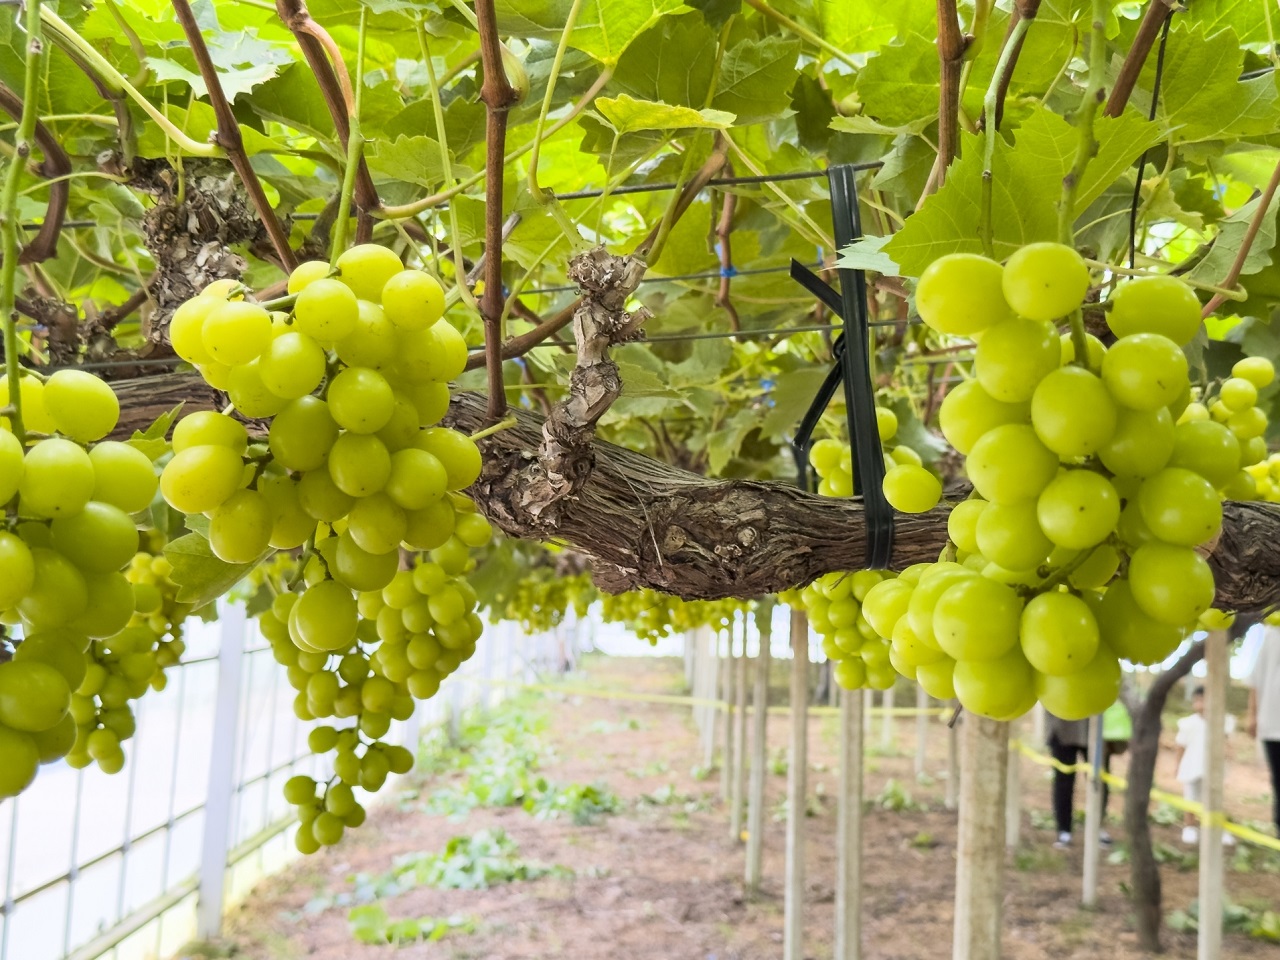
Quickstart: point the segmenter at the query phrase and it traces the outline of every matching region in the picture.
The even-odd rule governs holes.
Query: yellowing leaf
[[[619,134],[624,134],[644,130],[671,130],[693,128],[725,129],[734,123],[735,115],[721,110],[707,109],[696,110],[690,107],[673,105],[660,102],[641,100],[623,94],[615,98],[599,98],[594,102],[597,109]]]

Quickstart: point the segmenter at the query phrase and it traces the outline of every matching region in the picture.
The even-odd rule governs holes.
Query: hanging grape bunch
[[[65,761],[75,769],[95,763],[106,773],[117,773],[124,765],[122,742],[131,738],[137,728],[131,704],[149,689],[164,690],[167,680],[164,670],[177,664],[185,650],[181,627],[193,608],[177,600],[178,587],[169,577],[173,567],[162,554],[163,537],[151,531],[148,548],[135,554],[124,573],[133,591],[135,612],[124,629],[106,638],[93,640],[86,652],[86,667],[82,681],[71,696],[70,713],[76,724],[76,740]]]
[[[294,782],[286,794],[305,808],[298,848],[309,853],[363,817],[344,797],[356,785],[372,791],[406,763],[403,755],[380,741],[392,721],[412,714],[412,699],[434,696],[441,680],[473,653],[482,628],[465,575],[474,564],[470,551],[489,543],[492,529],[460,491],[476,480],[482,467],[478,447],[468,436],[437,425],[449,406],[448,382],[464,371],[466,342],[443,317],[444,297],[438,282],[422,271],[405,269],[392,251],[368,243],[346,250],[334,263],[305,262],[289,277],[288,313],[240,298],[237,285],[217,282],[176,311],[169,331],[175,350],[228,398],[242,417],[270,420],[266,444],[252,443],[242,422],[222,413],[202,412],[181,419],[173,433],[174,456],[161,473],[160,491],[175,510],[209,516],[208,537],[213,554],[230,563],[253,563],[271,550],[301,549],[300,568],[259,622],[299,693],[294,709],[303,720],[330,716],[353,719],[352,726],[312,735],[318,753],[337,749],[338,789],[296,800],[304,791]],[[401,570],[402,549],[429,552],[431,562]]]
[[[803,607],[814,630],[822,637],[824,654],[833,662],[836,682],[846,689],[887,689],[894,684],[896,663],[890,663],[895,654],[885,635],[878,634],[862,613],[861,604],[872,587],[890,574],[870,570],[853,573],[839,572],[826,575],[799,591],[787,591],[779,598],[790,605]],[[901,444],[882,450],[887,468],[882,488],[890,505],[901,512],[922,513],[938,505],[942,491],[941,482],[923,466],[920,456],[912,449]],[[810,447],[809,461],[819,478],[818,493],[827,497],[851,497],[854,491],[852,450],[847,442],[825,437]],[[898,419],[891,409],[876,406],[878,441],[887,446],[897,434]]]
[[[1167,658],[1210,607],[1215,591],[1212,571],[1197,549],[1215,539],[1221,526],[1223,495],[1253,486],[1246,468],[1265,458],[1265,416],[1253,405],[1257,385],[1270,381],[1270,365],[1248,360],[1225,385],[1218,421],[1193,408],[1184,347],[1200,328],[1200,306],[1191,289],[1173,277],[1145,277],[1118,284],[1107,305],[1107,322],[1118,339],[1109,349],[1082,331],[1060,337],[1054,323],[1077,312],[1091,283],[1087,266],[1072,248],[1042,242],[1018,249],[1005,265],[968,253],[936,260],[921,276],[916,299],[922,320],[939,332],[976,338],[975,377],[950,393],[940,410],[941,431],[965,460],[974,495],[953,508],[947,525],[955,558],[911,567],[867,592],[861,611],[877,633],[892,640],[894,665],[941,697],[952,688],[968,711],[997,719],[1015,719],[1039,700],[1054,714],[1071,720],[1099,713],[1114,701],[1120,685],[1120,659],[1148,665]]]
[[[23,437],[8,417],[0,418],[0,618],[7,627],[20,627],[21,640],[7,629],[13,659],[0,664],[0,797],[16,796],[34,780],[38,765],[68,756],[87,759],[90,750],[108,773],[120,769],[124,759],[117,742],[133,729],[127,702],[147,691],[159,664],[154,635],[130,644],[128,674],[114,674],[115,682],[97,693],[108,713],[86,706],[85,691],[104,678],[99,660],[107,642],[122,651],[128,642],[121,639],[137,610],[147,606],[122,570],[138,551],[139,533],[133,515],[147,509],[157,488],[156,472],[148,456],[128,444],[104,440],[119,419],[119,402],[108,384],[83,371],[61,370],[42,381],[30,373],[21,377],[17,393],[21,403]],[[7,378],[0,378],[0,398],[10,403],[14,392]]]

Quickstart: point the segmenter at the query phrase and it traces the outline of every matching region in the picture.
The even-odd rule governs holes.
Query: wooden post
[[[1046,711],[1043,705],[1037,701],[1032,711],[1033,723],[1033,732],[1034,742],[1038,745],[1042,745],[1046,743]]]
[[[790,691],[791,719],[791,740],[788,773],[788,807],[785,870],[784,924],[784,960],[804,960],[803,943],[803,899],[805,880],[805,824],[807,808],[807,746],[809,639],[808,621],[803,609],[792,608],[790,623],[790,641],[793,656]]]
[[[744,609],[741,624],[740,655],[736,661],[734,742],[733,747],[733,777],[730,801],[730,837],[735,844],[741,842],[742,837],[747,767],[746,751],[747,733],[747,690],[749,661],[747,652],[749,612]]]
[[[746,855],[745,885],[749,894],[758,892],[762,874],[765,791],[768,758],[767,735],[767,721],[772,603],[766,600],[757,612],[756,619],[759,645],[754,682],[750,775],[747,824],[748,836]]]
[[[893,714],[895,703],[895,692],[892,686],[882,692],[882,706],[884,710],[881,729],[881,748],[887,754],[896,753],[895,732],[895,718]]]
[[[1005,832],[1006,847],[1010,850],[1016,850],[1020,842],[1021,814],[1021,795],[1020,780],[1021,754],[1011,743],[1007,755],[1006,783]],[[1021,720],[1016,720],[1009,724],[1009,735],[1011,741],[1021,736]]]
[[[1089,755],[1091,774],[1088,780],[1086,795],[1083,861],[1083,879],[1082,902],[1085,907],[1094,908],[1097,903],[1098,877],[1100,858],[1100,846],[1102,799],[1102,783],[1100,775],[1102,768],[1102,744],[1101,716],[1097,715],[1089,719],[1088,733]]]
[[[696,636],[693,631],[686,630],[683,636],[683,659],[685,682],[686,688],[692,692],[694,684],[696,649]]]
[[[916,716],[916,750],[914,770],[917,778],[925,773],[927,756],[928,717],[925,712],[928,708],[930,699],[924,688],[917,685],[916,692],[916,708],[918,712]]]
[[[832,960],[861,960],[861,884],[863,789],[863,724],[862,699],[868,695],[862,690],[840,690],[840,731],[839,790],[837,814],[837,855],[835,948]]]
[[[1207,669],[1205,688],[1205,767],[1202,801],[1205,810],[1200,820],[1198,960],[1216,960],[1222,954],[1223,905],[1223,837],[1222,820],[1224,800],[1225,709],[1229,678],[1228,637],[1225,631],[1213,631],[1207,636],[1205,657]]]
[[[944,807],[948,810],[956,810],[958,805],[960,776],[958,739],[959,735],[958,727],[964,718],[960,718],[948,728],[947,735],[948,754],[947,759],[947,775],[944,798]]]
[[[733,745],[735,721],[734,704],[735,654],[734,649],[733,621],[725,633],[726,654],[721,663],[721,679],[719,700],[724,708],[719,711],[722,721],[720,789],[721,802],[727,804],[730,799],[734,770],[733,766],[734,760]]]
[[[704,699],[710,701],[717,699],[719,665],[718,636],[709,628],[703,628],[705,659]],[[714,767],[716,739],[719,712],[713,704],[709,703],[704,707],[703,748],[703,766],[709,770]]]
[[[1009,724],[967,714],[961,736],[961,779],[954,921],[953,960],[998,960],[1000,953],[1004,868],[1005,864],[1004,823],[1006,777],[1000,775],[1007,763]]]

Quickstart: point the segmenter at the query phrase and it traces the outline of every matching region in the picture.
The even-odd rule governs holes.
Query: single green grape
[[[326,366],[326,356],[324,350],[314,339],[303,333],[291,330],[274,338],[262,353],[259,362],[259,374],[264,385],[269,391],[278,397],[291,400],[311,394],[319,385],[325,374]]]
[[[348,515],[348,531],[357,544],[364,550],[374,554],[384,554],[393,552],[397,549],[407,530],[407,515],[385,493],[377,493],[357,500]]]
[[[1035,672],[1019,648],[1015,647],[999,659],[980,661],[956,661],[952,678],[956,695],[965,709],[980,716],[1007,722],[1025,714],[1036,703]]]
[[[352,331],[336,343],[335,349],[339,359],[349,367],[365,367],[380,369],[388,365],[395,355],[397,346],[396,329],[380,305],[361,299],[358,304],[357,321]]]
[[[391,459],[386,447],[377,437],[366,434],[344,433],[334,443],[329,453],[328,462],[329,474],[336,486],[345,493],[354,497],[365,497],[381,491],[390,477],[391,469]]]
[[[1018,643],[1022,604],[1016,593],[1009,587],[982,576],[957,578],[938,598],[932,614],[932,629],[937,644],[946,655],[958,661],[993,660],[1001,658]]]
[[[41,517],[60,517],[79,512],[89,501],[95,485],[93,464],[88,454],[83,448],[68,440],[55,437],[40,441],[27,451],[19,487],[22,512]]]
[[[1118,476],[1146,477],[1162,469],[1170,461],[1175,445],[1175,427],[1168,409],[1161,407],[1147,412],[1118,407],[1115,429],[1109,440],[1098,449],[1097,453],[1104,466]]]
[[[1170,466],[1146,479],[1139,490],[1138,500],[1143,519],[1150,531],[1159,539],[1167,543],[1189,546],[1194,546],[1211,540],[1220,530],[1222,521],[1222,507],[1219,495],[1210,482],[1191,470]]]
[[[260,359],[256,358],[250,362],[232,367],[228,379],[226,391],[235,409],[247,418],[265,418],[275,416],[289,401],[270,391],[262,380]]]
[[[137,528],[131,517],[117,506],[90,500],[79,513],[56,517],[51,524],[52,546],[86,573],[104,573],[118,571],[128,563],[138,551],[139,537]]]
[[[1035,570],[1048,557],[1053,545],[1040,528],[1035,500],[1023,500],[1006,503],[990,503],[978,519],[975,532],[978,551],[986,559],[1009,571]]]
[[[355,245],[343,252],[336,261],[339,278],[361,299],[376,303],[380,301],[384,287],[389,280],[404,269],[398,256],[388,248],[369,243]]]
[[[1139,608],[1152,619],[1173,626],[1183,626],[1193,622],[1212,605],[1215,589],[1213,575],[1206,561],[1193,548],[1150,541],[1131,553],[1129,569],[1129,583],[1133,598]]]
[[[1100,640],[1098,626],[1093,613],[1083,600],[1071,594],[1053,591],[1030,598],[1022,613],[1020,628],[1020,641],[1022,650],[1027,659],[1038,672],[1054,676],[1064,676],[1084,670],[1096,655]]]
[[[1066,316],[1080,307],[1089,288],[1089,271],[1084,261],[1074,249],[1064,244],[1040,241],[1021,247],[1010,256],[1003,269],[1002,288],[1005,299],[1017,313],[1032,320],[1051,321]]]
[[[1201,326],[1201,306],[1193,290],[1179,279],[1168,276],[1151,276],[1129,280],[1118,285],[1109,300],[1110,308],[1106,315],[1108,326],[1120,338],[1142,333],[1162,335],[1182,347],[1194,338]]]
[[[1241,445],[1239,439],[1224,425],[1208,420],[1194,420],[1177,424],[1174,429],[1174,449],[1168,462],[1169,466],[1185,468],[1201,475],[1216,488],[1221,488],[1232,480],[1241,467]]]
[[[339,434],[339,429],[326,402],[315,396],[303,396],[287,403],[274,418],[268,432],[268,445],[274,460],[286,469],[302,472],[313,471],[324,465]]]
[[[160,490],[165,499],[175,510],[190,515],[212,511],[222,504],[239,488],[244,477],[244,465],[239,455],[227,447],[210,444],[188,448],[174,455],[161,473]]]
[[[1275,368],[1271,361],[1264,357],[1245,357],[1232,367],[1232,376],[1248,380],[1259,390],[1267,386],[1275,380]]]
[[[248,446],[248,435],[244,425],[231,417],[214,411],[199,411],[183,417],[175,426],[172,435],[172,446],[175,453],[191,447],[211,444],[228,447],[238,455],[243,455]]]
[[[1018,403],[1030,400],[1039,382],[1061,365],[1061,346],[1055,329],[1048,323],[1015,316],[984,331],[975,353],[974,368],[978,382],[994,399],[1008,403]]]
[[[30,735],[5,727],[0,727],[0,798],[16,797],[34,781],[40,760],[39,751],[33,739]]]
[[[357,325],[359,311],[356,294],[343,282],[335,278],[321,277],[310,281],[298,292],[294,307],[295,325],[299,331],[324,344],[339,342],[353,333]]]
[[[1122,671],[1116,655],[1103,642],[1099,644],[1093,659],[1080,671],[1064,676],[1041,674],[1036,675],[1035,694],[1050,713],[1065,720],[1077,721],[1101,714],[1114,702],[1119,694],[1122,677]]]
[[[988,431],[972,448],[966,463],[969,476],[979,494],[992,502],[1011,502],[1036,498],[1055,475],[1059,465],[1058,457],[1041,442],[1032,427],[1019,424],[1006,424]]]
[[[271,507],[266,497],[256,490],[240,489],[212,512],[209,527],[209,543],[214,554],[227,563],[244,564],[255,562],[267,550],[274,526]]]
[[[1002,290],[1003,267],[993,260],[974,254],[949,254],[935,260],[921,273],[916,292],[916,306],[922,320],[928,325],[941,333],[966,336],[981,332],[991,325],[1009,317],[1011,312]]]
[[[313,282],[329,276],[330,266],[328,261],[305,261],[299,264],[290,275],[287,284],[287,292],[292,295],[296,295]]]
[[[381,303],[389,319],[398,327],[410,329],[419,329],[431,326],[443,316],[445,305],[443,288],[433,277],[419,270],[405,270],[390,277],[381,290]]]
[[[1122,338],[1113,345],[1104,358],[1101,377],[1117,403],[1135,410],[1153,410],[1173,403],[1189,385],[1187,360],[1178,344],[1166,337],[1150,333],[1138,333]]]
[[[1072,366],[1058,369],[1048,374],[1037,386],[1031,400],[1031,420],[1037,435],[1045,446],[1064,459],[1084,458],[1099,450],[1114,434],[1117,423],[1117,409],[1101,379],[1081,367]]]
[[[391,418],[395,404],[395,397],[391,386],[383,375],[370,368],[350,367],[339,373],[328,386],[327,394],[330,412],[339,426],[356,433],[367,434],[374,433],[383,428]]]
[[[92,496],[94,500],[109,503],[130,514],[138,513],[149,506],[158,488],[159,478],[154,464],[144,453],[126,443],[115,441],[101,441],[88,452],[93,467],[95,480]]]
[[[1118,523],[1121,508],[1120,499],[1107,477],[1086,469],[1064,471],[1046,486],[1037,501],[1037,517],[1044,533],[1055,545],[1081,551],[1099,544],[1109,536]]]
[[[0,529],[0,611],[8,610],[14,606],[29,593],[34,585],[35,577],[35,563],[30,548],[18,536]]]
[[[168,330],[169,341],[177,355],[191,364],[206,364],[214,359],[203,343],[203,328],[208,316],[212,311],[226,302],[224,298],[212,296],[197,296],[180,304],[171,317]]]
[[[101,439],[111,432],[118,422],[120,411],[118,399],[110,386],[98,377],[84,371],[63,369],[53,373],[44,384],[43,398],[45,409],[59,432],[72,439],[85,443]]]
[[[54,666],[34,660],[14,661],[0,664],[0,725],[26,732],[44,731],[54,726],[66,715],[70,705],[71,691],[65,678]]]
[[[923,467],[898,465],[891,468],[886,474],[883,481],[883,491],[886,498],[894,509],[904,513],[923,513],[929,511],[940,502],[942,491],[941,481]]]
[[[436,457],[446,471],[448,490],[464,490],[478,479],[483,465],[481,455],[475,442],[463,434],[447,428],[434,427],[423,430],[416,445]]]
[[[239,300],[222,302],[209,312],[202,327],[203,344],[208,354],[214,361],[233,367],[250,362],[259,356],[271,342],[272,334],[270,313],[261,305]]]
[[[291,635],[318,650],[333,651],[345,649],[355,638],[358,615],[355,598],[349,589],[331,580],[326,580],[308,588],[294,606],[290,614]],[[328,674],[318,674],[315,676],[333,676]]]

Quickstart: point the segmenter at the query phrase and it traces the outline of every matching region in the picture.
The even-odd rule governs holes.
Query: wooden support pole
[[[747,768],[746,748],[747,742],[747,693],[749,660],[747,653],[749,613],[744,609],[741,624],[740,655],[736,662],[734,734],[733,753],[733,777],[730,801],[730,838],[735,843],[740,843],[742,839]]]
[[[1225,631],[1214,631],[1207,636],[1205,657],[1207,669],[1205,688],[1205,767],[1202,802],[1205,810],[1200,823],[1198,960],[1217,960],[1222,954],[1224,900],[1223,891],[1223,828],[1225,741],[1225,712],[1229,678],[1228,637]]]
[[[837,854],[835,947],[832,960],[861,960],[861,911],[863,780],[863,699],[869,695],[863,690],[840,690],[839,797],[837,811]]]
[[[751,754],[747,825],[748,837],[746,854],[745,885],[749,895],[758,892],[762,874],[765,792],[768,759],[767,724],[772,604],[766,602],[757,614],[757,629],[759,637],[759,649],[754,680]]]
[[[895,691],[893,686],[883,691],[881,702],[884,710],[882,719],[880,745],[883,752],[887,754],[896,753],[895,732],[895,718],[893,714],[895,703]]]
[[[1021,788],[1020,783],[1021,753],[1010,744],[1007,757],[1006,782],[1005,840],[1007,849],[1016,850],[1020,843],[1021,817]],[[1020,737],[1022,730],[1022,720],[1015,720],[1010,725],[1009,734],[1011,741]]]
[[[717,693],[720,658],[718,648],[718,635],[709,628],[703,628],[706,655],[705,659],[704,700],[711,701],[718,699]],[[704,707],[703,748],[703,767],[709,770],[714,767],[715,759],[716,733],[718,727],[719,711],[709,703]]]
[[[947,744],[948,748],[946,781],[944,797],[944,807],[948,810],[954,811],[958,808],[959,796],[960,770],[959,763],[959,727],[962,719],[952,724],[947,730]]]
[[[809,634],[807,617],[803,609],[792,608],[790,622],[790,642],[793,656],[790,687],[791,725],[791,739],[788,772],[788,805],[785,866],[784,927],[784,960],[804,960],[803,941],[803,898],[805,883],[805,825],[807,806],[807,749]]]
[[[923,688],[917,685],[916,692],[916,708],[918,712],[915,719],[916,733],[916,746],[914,770],[917,777],[922,776],[926,770],[927,755],[928,723],[929,718],[925,712],[929,708],[930,698]]]
[[[1042,745],[1046,743],[1046,711],[1044,707],[1041,703],[1037,702],[1033,708],[1032,712],[1033,722],[1033,742],[1038,745]]]
[[[1088,751],[1092,772],[1087,783],[1086,796],[1083,865],[1082,904],[1089,909],[1097,905],[1098,878],[1100,861],[1100,845],[1103,784],[1099,775],[1102,769],[1102,744],[1101,715],[1089,718],[1088,735]]]
[[[734,774],[734,756],[733,747],[735,720],[734,703],[735,660],[733,626],[732,621],[725,633],[726,656],[721,661],[719,698],[724,707],[721,711],[721,729],[720,792],[721,802],[727,804],[730,799]]]
[[[683,636],[683,658],[685,682],[686,688],[692,692],[695,674],[694,668],[696,653],[696,635],[691,631],[686,630]]]
[[[1004,823],[1006,778],[997,772],[1004,770],[1007,761],[1009,724],[966,714],[961,735],[961,781],[954,917],[953,960],[998,960],[1000,953],[1005,860]]]

